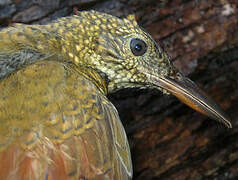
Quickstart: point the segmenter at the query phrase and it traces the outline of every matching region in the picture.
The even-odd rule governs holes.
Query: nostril
[[[172,71],[170,77],[172,77],[172,79],[179,80],[183,79],[183,76],[180,72],[176,71]]]
[[[176,78],[178,79],[182,79],[182,74],[179,72],[176,73]]]

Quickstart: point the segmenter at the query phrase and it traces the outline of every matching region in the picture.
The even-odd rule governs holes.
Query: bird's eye
[[[135,38],[131,40],[130,44],[130,48],[132,52],[135,56],[140,56],[144,55],[147,50],[147,46],[145,42],[143,40],[136,38]]]

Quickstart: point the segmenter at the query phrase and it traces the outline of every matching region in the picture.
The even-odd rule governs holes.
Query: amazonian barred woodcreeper
[[[34,180],[43,179],[55,180],[76,179],[132,179],[132,166],[130,152],[127,138],[116,109],[106,96],[107,94],[123,88],[133,87],[158,89],[164,93],[171,93],[188,105],[198,111],[231,127],[229,119],[213,100],[209,98],[191,81],[185,77],[174,68],[168,56],[156,43],[149,34],[143,31],[137,24],[133,15],[123,19],[95,11],[85,11],[73,16],[61,18],[54,22],[44,25],[30,25],[16,24],[12,27],[6,28],[0,31],[0,175],[0,179]]]

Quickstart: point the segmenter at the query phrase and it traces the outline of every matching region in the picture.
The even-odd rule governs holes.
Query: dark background
[[[233,129],[227,129],[220,124],[192,110],[178,101],[175,97],[166,96],[159,92],[150,90],[127,89],[110,95],[110,99],[118,109],[121,119],[126,129],[130,143],[134,169],[134,179],[190,179],[212,179],[217,180],[238,179],[238,52],[238,0],[232,0],[106,0],[0,0],[0,27],[5,27],[17,22],[29,24],[43,24],[60,17],[74,14],[79,10],[88,10],[93,9],[122,17],[132,13],[136,15],[139,24],[152,35],[155,39],[170,55],[175,66],[206,90],[222,107],[232,118]]]

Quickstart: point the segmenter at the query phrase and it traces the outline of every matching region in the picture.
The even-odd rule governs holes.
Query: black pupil
[[[142,48],[141,44],[136,44],[135,46],[135,50],[138,51],[138,52],[142,50]]]
[[[134,39],[132,39],[130,43],[130,47],[132,52],[135,56],[140,56],[144,55],[147,49],[147,45],[146,44],[143,40],[136,38]]]

